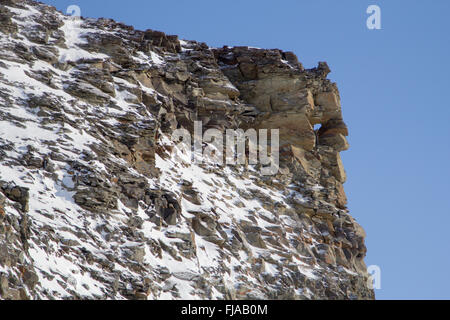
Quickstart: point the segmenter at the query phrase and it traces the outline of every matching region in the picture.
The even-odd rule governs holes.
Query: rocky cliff
[[[108,19],[76,19],[65,16],[51,7],[32,1],[0,0],[0,299],[374,299],[365,264],[364,231],[348,213],[343,185],[347,178],[338,152],[348,149],[347,128],[342,118],[338,88],[326,78],[330,70],[325,62],[312,69],[305,69],[293,53],[244,47],[209,48],[205,43],[184,40],[154,30],[140,31]],[[196,164],[180,160],[183,154],[169,137],[173,130],[183,128],[192,131],[194,121],[202,121],[203,129],[280,129],[280,166],[276,175],[262,176],[256,164],[220,166],[207,162]]]

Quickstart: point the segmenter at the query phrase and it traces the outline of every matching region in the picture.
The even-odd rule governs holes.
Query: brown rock
[[[9,289],[9,285],[8,280],[6,276],[0,275],[0,294],[2,297],[6,297],[8,295]]]
[[[334,161],[332,168],[332,172],[335,177],[339,182],[343,183],[345,182],[347,177],[346,176],[345,170],[343,165],[342,160],[338,152],[333,160],[333,163]]]
[[[338,152],[348,150],[350,146],[349,145],[347,140],[345,136],[340,133],[336,133],[338,134],[324,134],[319,136],[319,144],[324,145],[330,146]]]
[[[341,115],[341,108],[339,98],[336,93],[332,92],[323,92],[318,94],[315,98],[315,103],[317,107],[322,107],[323,114],[322,118],[322,122],[335,118],[339,118]]]
[[[339,119],[332,119],[328,121],[323,125],[322,125],[318,132],[319,136],[326,135],[341,134],[345,136],[348,136],[349,132],[347,127],[343,120]]]

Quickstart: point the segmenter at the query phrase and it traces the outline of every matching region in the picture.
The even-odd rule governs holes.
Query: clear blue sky
[[[294,51],[306,68],[315,67],[318,61],[327,61],[332,70],[330,76],[340,89],[345,119],[349,127],[351,149],[342,155],[349,179],[345,186],[351,213],[366,230],[368,251],[367,265],[380,265],[382,273],[382,289],[376,292],[378,299],[450,299],[450,186],[450,80],[450,0],[368,1],[363,0],[221,1],[210,0],[172,1],[141,1],[43,0],[63,11],[71,4],[80,5],[84,17],[108,17],[132,25],[138,29],[154,29],[178,35],[182,38],[203,41],[212,46],[245,45]],[[382,11],[382,30],[367,30],[366,25],[366,8],[373,3],[379,5]]]

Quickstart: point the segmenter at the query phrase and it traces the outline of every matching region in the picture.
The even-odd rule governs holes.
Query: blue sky
[[[264,48],[275,48],[295,52],[306,68],[316,67],[318,61],[327,61],[332,70],[329,77],[338,84],[341,94],[344,116],[350,130],[351,149],[342,154],[349,181],[345,185],[351,213],[366,230],[368,251],[366,264],[381,266],[381,287],[376,293],[378,299],[450,299],[450,243],[449,239],[450,215],[450,89],[449,73],[450,69],[450,0],[380,1],[351,0],[233,1],[197,0],[185,1],[141,1],[43,0],[64,12],[69,5],[78,5],[84,17],[107,17],[132,25],[138,29],[154,29],[178,35],[182,38],[206,42],[209,46],[246,45]],[[366,26],[366,8],[374,3],[381,8],[382,30],[368,30]]]

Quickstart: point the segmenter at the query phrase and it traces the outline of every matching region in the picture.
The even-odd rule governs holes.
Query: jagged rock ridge
[[[293,53],[244,47],[211,48],[203,43],[182,40],[157,31],[140,31],[108,19],[71,19],[47,5],[31,1],[0,0],[0,299],[374,299],[363,258],[366,252],[363,230],[348,213],[343,185],[346,178],[339,152],[347,149],[347,128],[342,118],[338,88],[326,78],[330,71],[325,62],[313,69],[304,69]],[[204,129],[269,128],[280,129],[280,170],[276,176],[260,176],[257,166],[246,165],[221,167],[210,163],[196,165],[181,161],[183,154],[168,137],[176,127],[191,130],[195,120],[202,121]]]

